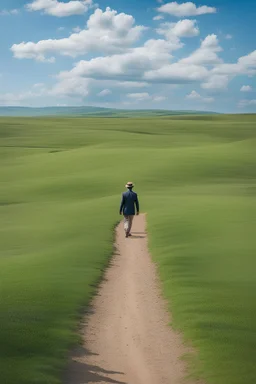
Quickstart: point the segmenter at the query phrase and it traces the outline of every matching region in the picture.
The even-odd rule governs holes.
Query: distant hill
[[[179,110],[175,111],[167,110],[149,110],[145,109],[139,110],[115,109],[89,106],[73,107],[44,107],[40,108],[20,107],[0,107],[0,116],[20,117],[61,116],[69,116],[78,117],[84,116],[91,117],[89,116],[102,117],[147,117],[177,115],[182,115],[186,114],[190,115],[207,114],[215,114],[215,112],[207,111],[197,111]]]

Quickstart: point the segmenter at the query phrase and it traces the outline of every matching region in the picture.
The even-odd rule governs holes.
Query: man
[[[139,214],[139,203],[137,194],[133,190],[134,185],[132,182],[128,182],[125,186],[128,190],[122,194],[122,198],[120,208],[120,215],[124,214],[124,224],[125,236],[126,238],[130,236],[131,236],[131,229],[133,220],[135,213],[135,205],[136,207],[136,212],[138,216]]]

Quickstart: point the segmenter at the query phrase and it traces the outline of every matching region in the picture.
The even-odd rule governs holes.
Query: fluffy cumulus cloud
[[[185,38],[198,36],[200,32],[195,20],[183,19],[185,20],[181,20],[176,23],[162,23],[158,29],[155,31],[159,34],[165,36],[167,40],[171,41],[179,47],[183,45],[180,44],[179,38]]]
[[[191,93],[186,96],[186,99],[194,101],[204,102],[205,103],[209,103],[214,102],[214,98],[210,97],[203,97],[198,93],[197,93],[194,89]]]
[[[133,48],[127,53],[101,57],[97,57],[90,60],[82,60],[76,64],[74,68],[70,71],[65,71],[59,74],[59,79],[65,79],[75,77],[81,77],[99,79],[107,79],[127,81],[143,81],[144,73],[149,70],[161,68],[162,65],[168,64],[172,57],[170,53],[169,53],[171,45],[167,41],[159,39],[160,40],[149,40],[141,47]]]
[[[256,73],[256,50],[247,55],[243,56],[238,59],[237,63],[224,63],[217,65],[216,66],[213,70],[214,74],[225,75],[233,76],[240,75],[250,75],[254,76]]]
[[[42,11],[46,14],[53,16],[60,17],[65,17],[73,15],[79,15],[87,12],[89,8],[93,7],[93,0],[74,0],[66,2],[61,2],[57,0],[36,0],[26,5],[26,9],[29,11]]]
[[[1,104],[20,104],[27,100],[43,96],[55,98],[72,98],[83,101],[90,95],[103,104],[106,100],[113,100],[118,93],[119,101],[127,104],[164,102],[167,93],[163,91],[163,87],[178,86],[182,89],[182,85],[193,84],[193,89],[202,89],[202,95],[194,90],[185,96],[185,90],[182,97],[189,104],[214,103],[214,98],[209,96],[215,91],[227,91],[230,82],[234,77],[242,75],[251,76],[256,75],[256,50],[238,58],[236,62],[230,63],[224,62],[222,58],[222,48],[216,34],[205,35],[199,42],[200,31],[197,23],[196,16],[206,14],[215,13],[216,9],[207,5],[197,6],[191,2],[178,3],[174,2],[162,4],[157,8],[160,13],[153,19],[160,22],[151,30],[153,34],[141,44],[140,39],[144,36],[143,32],[147,30],[147,26],[137,25],[133,16],[113,10],[108,7],[106,10],[96,9],[89,17],[85,28],[75,27],[67,37],[43,40],[35,42],[31,41],[16,43],[11,47],[14,57],[20,59],[32,59],[37,61],[54,62],[59,59],[58,55],[80,58],[72,67],[55,75],[56,83],[46,88],[43,84],[35,85],[31,91],[18,94],[5,94],[0,97]],[[65,3],[57,0],[36,0],[27,5],[27,9],[61,17],[83,13],[93,6],[93,0],[67,1]],[[186,39],[193,39],[197,46],[191,53],[185,54]],[[255,106],[255,100],[241,100],[238,106],[242,108]],[[161,22],[164,14],[182,18],[176,22]],[[243,92],[253,91],[251,86],[245,85],[239,90]],[[229,39],[231,35],[226,35],[225,38]]]
[[[205,89],[214,89],[218,90],[223,89],[227,89],[228,84],[233,78],[237,76],[242,75],[254,76],[256,73],[256,50],[247,55],[239,58],[236,63],[225,63],[221,62],[216,54],[216,62],[209,72],[209,75],[206,81],[201,84],[201,87]],[[246,92],[251,90],[251,86],[243,86],[239,91]],[[213,60],[214,62],[214,56],[212,56]]]
[[[181,60],[181,63],[192,64],[194,65],[217,64],[223,61],[218,57],[218,52],[222,51],[222,49],[219,45],[218,39],[216,35],[212,34],[213,35],[208,35],[202,42],[200,48],[198,49],[189,56]]]
[[[190,2],[186,2],[180,4],[176,2],[172,2],[161,5],[158,9],[159,12],[168,14],[173,16],[180,17],[185,17],[196,16],[213,13],[216,13],[216,8],[207,6],[205,5],[197,7],[194,3]]]
[[[71,77],[71,78],[58,82],[52,89],[48,91],[49,95],[63,97],[68,97],[83,98],[87,96],[88,96],[89,92],[90,83],[90,79]]]
[[[170,84],[183,84],[197,82],[201,83],[205,89],[212,89],[222,87],[224,83],[227,84],[228,78],[224,75],[218,75],[211,72],[207,67],[203,65],[206,59],[196,51],[195,60],[190,59],[194,58],[193,53],[188,60],[182,59],[177,62],[173,62],[172,50],[176,48],[173,44],[173,40],[165,39],[152,39],[145,42],[143,46],[134,48],[125,53],[98,57],[88,60],[82,60],[77,63],[72,70],[61,72],[58,76],[58,81],[63,84],[73,78],[78,79],[80,78],[108,80],[117,81],[125,83],[134,82],[140,86],[147,84],[161,83]],[[210,49],[219,50],[218,44],[215,37],[209,36],[201,43],[199,50],[205,51],[210,56]],[[215,58],[214,62],[220,61]]]
[[[192,20],[184,19],[186,20],[181,20],[176,23],[168,23],[170,22],[162,23],[160,24],[159,28],[156,29],[156,31],[159,35],[163,35],[168,42],[169,42],[169,46],[171,50],[176,50],[181,48],[185,45],[184,44],[181,40],[181,38],[186,38],[198,36],[200,32],[199,29],[196,24],[196,20]]]
[[[209,75],[206,80],[201,85],[202,88],[208,90],[223,90],[227,89],[227,88],[229,81],[230,80],[228,75],[216,75],[211,73],[211,71],[210,70]]]
[[[127,52],[93,58],[89,60],[82,60],[76,64],[72,70],[61,72],[58,77],[59,81],[64,82],[70,78],[87,78],[107,80],[116,80],[128,83],[129,81],[141,84],[156,82],[181,83],[195,81],[205,78],[208,72],[204,67],[196,65],[190,65],[179,63],[170,64],[173,57],[171,52],[180,47],[179,37],[191,37],[199,32],[194,21],[184,20],[180,23],[174,23],[170,26],[163,25],[157,33],[165,34],[166,39],[151,39],[146,41],[143,46],[131,48]]]
[[[144,75],[144,79],[148,81],[157,83],[157,82],[161,83],[174,84],[183,84],[201,81],[206,79],[208,75],[207,69],[202,66],[196,65],[190,65],[179,63],[175,63],[163,66],[159,69],[147,71]]]
[[[252,91],[252,87],[248,85],[243,85],[240,90],[242,92],[251,92]]]
[[[176,23],[172,24],[172,22],[170,26],[171,33],[178,37],[191,37],[198,36],[200,32],[198,27],[196,24],[196,20],[192,20],[186,19],[185,20],[181,20]]]
[[[107,54],[111,54],[124,51],[130,46],[138,40],[145,28],[142,26],[135,26],[135,21],[133,16],[122,13],[117,13],[117,11],[107,8],[105,12],[100,9],[96,9],[94,13],[90,17],[87,23],[87,28],[77,33],[73,33],[68,37],[60,39],[54,39],[42,40],[38,42],[24,42],[12,45],[11,50],[16,58],[23,59],[34,59],[40,61],[47,61],[47,54],[53,60],[51,55],[56,54],[64,55],[74,57],[85,54],[89,52],[95,53],[100,52]]]

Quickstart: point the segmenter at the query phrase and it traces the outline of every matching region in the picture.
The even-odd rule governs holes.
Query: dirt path
[[[179,384],[184,377],[185,373],[184,363],[178,359],[185,351],[179,336],[168,326],[170,319],[165,309],[163,300],[160,293],[154,265],[151,260],[147,248],[147,240],[145,230],[145,218],[143,214],[135,218],[133,228],[133,237],[125,239],[122,224],[118,225],[116,242],[117,253],[114,257],[111,265],[106,273],[105,278],[95,299],[89,316],[85,319],[87,323],[84,327],[83,332],[84,346],[74,353],[66,375],[65,384],[113,383],[140,384]]]

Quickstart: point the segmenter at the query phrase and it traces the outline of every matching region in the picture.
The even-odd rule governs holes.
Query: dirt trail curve
[[[184,364],[179,358],[185,351],[180,338],[168,325],[170,319],[166,311],[159,288],[154,265],[151,260],[147,248],[147,239],[145,231],[145,215],[135,217],[133,228],[133,237],[126,239],[124,235],[122,222],[118,227],[116,241],[117,251],[101,285],[98,294],[94,300],[90,313],[85,320],[86,324],[83,331],[84,346],[74,352],[64,379],[65,384],[115,383],[120,384],[180,384],[185,375],[185,369]]]

